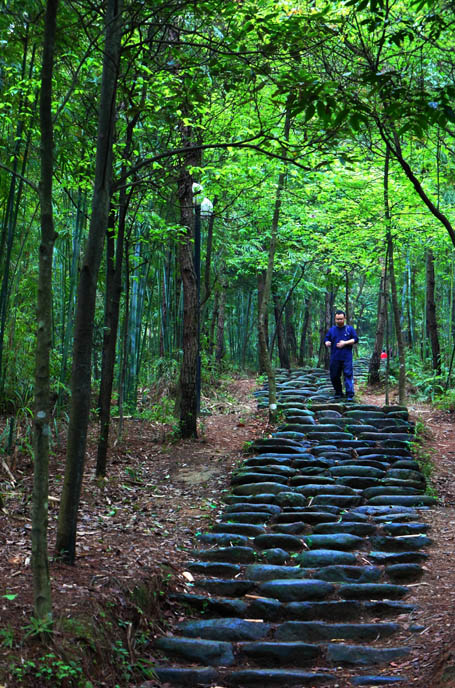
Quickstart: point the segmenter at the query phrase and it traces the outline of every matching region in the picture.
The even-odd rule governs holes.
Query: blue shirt
[[[357,343],[358,341],[358,337],[356,332],[352,326],[346,325],[339,327],[335,325],[330,328],[325,337],[325,342],[330,341],[331,343],[331,360],[340,360],[344,361],[352,359],[352,345],[349,345],[342,348],[337,348],[336,345],[339,341],[344,340],[344,341],[352,339]]]

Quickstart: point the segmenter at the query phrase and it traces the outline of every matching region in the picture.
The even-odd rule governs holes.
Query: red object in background
[[[381,360],[386,360],[388,356],[387,357],[387,352],[383,351],[380,356]]]

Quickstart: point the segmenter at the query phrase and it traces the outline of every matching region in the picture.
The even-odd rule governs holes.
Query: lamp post
[[[196,382],[197,408],[198,415],[200,411],[201,389],[201,365],[200,342],[200,298],[201,276],[201,218],[210,216],[213,211],[213,203],[206,197],[202,198],[203,186],[193,182],[193,201],[195,213],[194,222],[194,262],[196,278],[197,296],[197,359]]]

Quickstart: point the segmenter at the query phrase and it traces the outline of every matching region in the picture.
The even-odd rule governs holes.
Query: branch
[[[270,352],[272,354],[279,325],[280,325],[284,309],[291,296],[298,285],[303,278],[305,273],[305,269],[310,261],[309,261],[300,266],[301,270],[301,274],[295,284],[291,286],[280,309],[275,328],[270,347]]]
[[[15,171],[0,162],[0,168],[3,169],[13,176],[14,176],[20,179],[26,184],[32,188],[35,192],[35,193],[39,194],[39,187],[32,182],[21,174],[21,173]]]
[[[410,165],[404,158],[402,153],[401,144],[397,134],[393,131],[393,142],[390,140],[382,126],[378,129],[384,141],[402,168],[406,176],[414,187],[417,193],[434,217],[440,221],[446,229],[454,247],[455,245],[455,231],[453,226],[447,216],[438,209],[430,199],[428,195],[423,188],[421,183],[415,175]]]
[[[161,153],[140,162],[119,178],[114,186],[114,190],[119,190],[128,178],[143,168],[161,160],[175,156],[198,150],[222,149],[235,148],[246,148],[257,151],[273,159],[277,159],[294,165],[307,172],[317,170],[326,165],[328,161],[323,161],[312,167],[300,163],[295,159],[264,149],[261,145],[249,143],[259,137],[259,134],[249,139],[242,141],[234,142],[207,144],[203,144],[172,149],[168,151]],[[132,182],[135,184],[140,183],[141,179]]]

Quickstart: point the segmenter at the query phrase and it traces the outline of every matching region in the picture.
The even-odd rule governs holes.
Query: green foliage
[[[446,391],[443,391],[435,396],[433,402],[436,408],[452,413],[455,412],[455,389],[451,388]]]
[[[434,449],[430,448],[430,449],[425,448],[420,441],[412,442],[412,451],[419,464],[420,469],[425,478],[426,488],[425,490],[426,494],[437,497],[437,492],[431,481],[433,475],[435,470],[435,467],[433,459]],[[425,427],[422,422],[423,427],[420,433],[420,438],[425,437]]]
[[[16,600],[17,594],[15,593],[4,593],[6,594],[2,595],[2,598],[7,600],[9,601],[13,601],[15,598]]]
[[[175,404],[174,400],[168,397],[163,397],[148,407],[144,408],[139,412],[133,415],[138,418],[145,421],[166,424],[173,424],[175,421],[175,417],[174,412]]]
[[[157,679],[154,669],[154,662],[145,658],[140,658],[132,659],[130,653],[121,640],[113,642],[112,650],[117,663],[120,665],[124,681],[131,681],[134,676],[140,676],[147,679]]]
[[[421,401],[428,401],[433,403],[442,396],[444,396],[444,391],[447,375],[445,366],[442,366],[443,370],[442,374],[438,374],[430,370],[430,361],[423,361],[415,354],[411,352],[407,357],[407,374],[417,399]]]
[[[44,618],[37,618],[31,615],[29,623],[24,628],[25,634],[25,638],[31,637],[34,638],[38,637],[51,635],[53,632],[53,621],[52,617]]]
[[[417,392],[417,396],[420,400],[433,402],[436,396],[441,395],[444,389],[445,380],[445,376],[436,374],[425,376],[421,378],[412,370],[410,377]]]
[[[53,653],[48,653],[35,660],[25,660],[18,663],[12,663],[9,668],[11,676],[18,686],[32,678],[38,681],[39,685],[54,686],[73,686],[79,688],[90,688],[91,683],[83,679],[81,667],[71,660],[65,661],[59,658]]]
[[[14,645],[14,637],[15,639],[14,629],[10,626],[4,628],[0,628],[0,644],[4,647],[8,649],[12,649]]]

